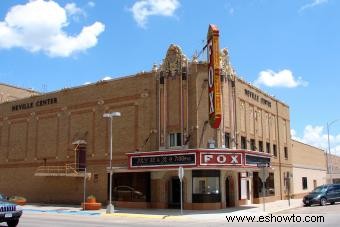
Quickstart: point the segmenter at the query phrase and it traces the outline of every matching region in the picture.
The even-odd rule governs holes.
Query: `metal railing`
[[[78,168],[79,164],[75,163],[68,163],[70,164],[66,164],[59,166],[42,166],[38,167],[35,173],[35,176],[76,176],[74,177],[80,176],[78,177],[84,176],[84,174],[85,168]]]

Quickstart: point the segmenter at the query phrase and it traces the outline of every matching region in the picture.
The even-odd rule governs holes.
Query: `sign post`
[[[266,189],[265,184],[266,180],[269,176],[268,167],[270,167],[270,164],[268,163],[257,163],[257,167],[261,169],[260,176],[259,176],[262,182],[262,188],[263,204],[263,210],[265,213],[265,194],[266,196],[265,189]]]
[[[178,175],[180,182],[180,201],[181,211],[181,215],[183,215],[183,205],[182,190],[183,181],[184,173],[184,169],[181,165],[178,170]]]

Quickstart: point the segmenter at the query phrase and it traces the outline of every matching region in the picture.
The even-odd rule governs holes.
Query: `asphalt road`
[[[330,205],[322,207],[318,206],[296,208],[275,214],[272,218],[279,217],[276,222],[269,222],[261,223],[257,222],[253,223],[240,223],[239,221],[235,221],[231,224],[223,215],[218,218],[203,218],[205,219],[184,217],[184,219],[177,220],[167,219],[140,218],[109,216],[88,216],[74,215],[54,214],[31,212],[25,212],[20,221],[18,227],[73,227],[105,227],[112,226],[116,227],[139,226],[143,227],[164,226],[174,227],[175,226],[193,227],[204,226],[214,226],[212,227],[223,226],[233,227],[248,226],[260,227],[269,226],[295,226],[293,227],[306,226],[310,227],[319,226],[338,227],[340,222],[340,205],[339,203],[335,205]],[[324,222],[315,223],[311,222],[305,222],[305,217],[323,217]],[[282,217],[293,217],[300,222],[292,222],[284,223]],[[7,226],[3,222],[0,226]],[[257,216],[255,220],[259,220],[259,216]]]
[[[308,207],[301,207],[284,211],[279,213],[286,214],[326,214],[340,214],[340,203],[336,203],[335,205],[329,205],[323,206],[315,205]]]

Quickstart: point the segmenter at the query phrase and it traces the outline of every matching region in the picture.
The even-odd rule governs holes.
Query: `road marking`
[[[75,215],[92,216],[98,216],[102,213],[98,212],[93,212],[81,211],[63,210],[48,210],[30,209],[24,209],[24,212],[28,211],[29,212],[45,213],[52,214],[60,214]]]

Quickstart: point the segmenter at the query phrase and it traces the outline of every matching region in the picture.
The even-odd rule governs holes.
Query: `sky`
[[[209,23],[217,25],[220,31],[220,47],[228,48],[231,62],[237,75],[287,104],[290,108],[291,134],[294,139],[328,150],[327,135],[327,123],[329,124],[331,152],[340,155],[340,119],[340,95],[339,91],[340,79],[340,0],[220,0],[208,1],[186,0],[104,0],[0,0],[0,82],[45,92],[92,83],[104,79],[114,78],[151,70],[153,64],[161,64],[169,45],[173,43],[179,45],[190,60],[195,53],[200,52],[205,44],[206,35]],[[200,59],[205,60],[205,55],[201,55]]]

